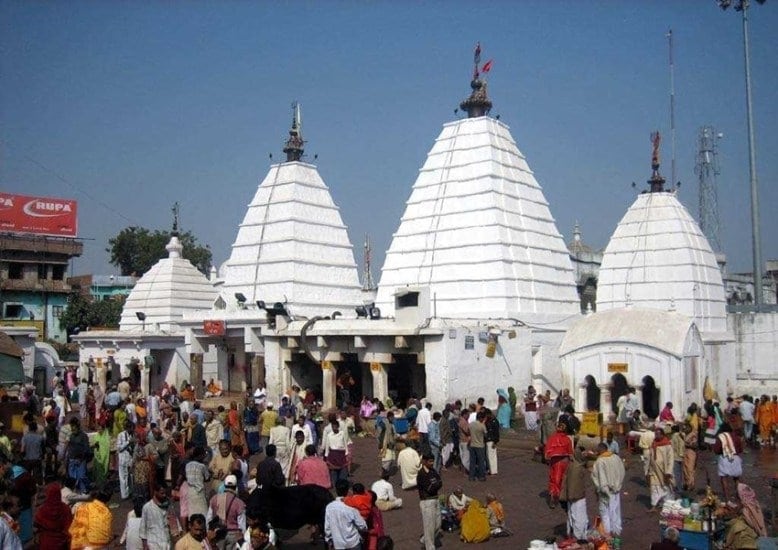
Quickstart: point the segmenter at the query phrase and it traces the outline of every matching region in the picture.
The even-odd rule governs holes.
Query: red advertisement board
[[[73,200],[47,197],[36,197],[0,192],[0,231],[9,232],[28,233],[64,237],[77,237],[77,201]]]
[[[203,320],[203,330],[204,334],[208,335],[223,336],[226,334],[226,328],[224,320]]]

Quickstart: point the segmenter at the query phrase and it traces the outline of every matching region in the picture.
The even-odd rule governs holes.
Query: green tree
[[[68,303],[60,319],[60,328],[66,331],[68,335],[85,330],[90,327],[118,328],[122,310],[125,300],[125,296],[118,296],[103,300],[96,300],[75,291],[68,298]]]
[[[153,232],[146,228],[131,226],[124,229],[117,235],[109,240],[109,247],[105,251],[110,253],[110,263],[120,269],[122,275],[133,275],[141,276],[162,258],[167,257],[167,252],[165,248],[171,237],[171,232],[155,230]],[[195,267],[204,274],[208,274],[212,261],[212,254],[207,245],[200,245],[192,233],[188,231],[178,234],[183,247],[182,256],[192,262]]]

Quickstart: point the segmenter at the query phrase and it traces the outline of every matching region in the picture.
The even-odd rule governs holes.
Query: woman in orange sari
[[[770,443],[771,437],[771,430],[775,413],[773,405],[767,395],[761,395],[760,402],[756,410],[755,420],[759,430],[759,437],[761,445],[766,445]]]
[[[242,457],[244,458],[248,456],[248,447],[246,443],[245,436],[243,429],[241,417],[238,411],[237,403],[233,400],[230,404],[230,409],[227,416],[227,421],[230,432],[230,445],[234,448],[239,445],[243,448]]]
[[[136,401],[135,412],[137,419],[143,418],[147,418],[147,411],[144,399],[140,398]]]

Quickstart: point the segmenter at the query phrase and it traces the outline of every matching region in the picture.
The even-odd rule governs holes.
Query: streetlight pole
[[[742,12],[744,49],[746,93],[749,156],[752,230],[753,268],[754,288],[754,303],[757,311],[763,306],[762,270],[761,247],[759,212],[758,187],[755,156],[755,143],[753,123],[749,45],[748,24],[748,16],[749,0],[738,0],[735,9]],[[719,0],[719,5],[723,10],[730,6],[732,0]],[[765,1],[756,0],[761,4]]]

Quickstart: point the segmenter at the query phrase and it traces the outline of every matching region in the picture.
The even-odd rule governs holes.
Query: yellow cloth
[[[464,542],[473,543],[479,543],[489,539],[491,530],[486,510],[478,500],[472,499],[461,519],[460,528],[460,537]]]
[[[93,500],[82,504],[76,508],[69,532],[71,536],[71,549],[75,550],[89,546],[105,546],[112,540],[112,513],[104,503],[98,500]]]

